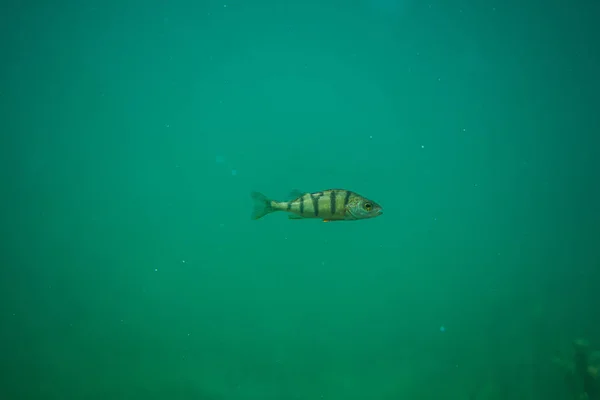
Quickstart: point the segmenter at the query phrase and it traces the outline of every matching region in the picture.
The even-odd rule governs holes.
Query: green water
[[[14,2],[0,6],[1,67],[0,202],[1,263],[0,276],[0,399],[337,400],[450,399],[572,399],[559,369],[551,361],[556,352],[569,352],[571,340],[583,336],[599,348],[600,224],[598,177],[599,90],[598,3],[380,0],[358,1],[138,1]],[[337,187],[356,191],[382,204],[386,213],[372,220],[323,224],[317,221],[289,221],[282,212],[251,222],[251,190],[282,201],[291,190],[316,191]]]

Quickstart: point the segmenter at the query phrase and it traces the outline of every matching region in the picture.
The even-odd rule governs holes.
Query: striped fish
[[[290,213],[289,219],[303,219],[312,218],[321,219],[325,222],[333,221],[366,219],[377,217],[383,213],[382,207],[378,204],[354,192],[342,189],[331,189],[319,192],[309,193],[294,192],[295,199],[291,201],[275,201],[268,198],[262,194],[257,192],[252,192],[251,196],[254,202],[254,207],[252,218],[256,220],[270,213],[278,211],[284,211]]]

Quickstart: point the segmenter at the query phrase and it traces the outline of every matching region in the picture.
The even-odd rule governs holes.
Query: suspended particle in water
[[[238,173],[236,169],[232,169],[231,174],[233,176],[237,176]]]

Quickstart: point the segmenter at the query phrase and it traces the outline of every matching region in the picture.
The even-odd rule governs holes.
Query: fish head
[[[357,195],[355,199],[349,203],[347,212],[350,219],[365,219],[377,217],[383,213],[383,208],[377,203],[369,199]]]

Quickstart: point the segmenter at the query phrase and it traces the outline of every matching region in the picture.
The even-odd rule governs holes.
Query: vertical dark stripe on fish
[[[299,199],[299,211],[300,215],[303,215],[304,213],[304,196],[301,196]]]
[[[345,209],[348,205],[350,199],[351,193],[350,191],[346,191],[344,202],[344,207]]]
[[[287,203],[287,211],[290,211],[292,206],[292,203],[294,202],[290,201],[288,202]]]
[[[320,196],[314,196],[311,194],[308,195],[310,196],[313,206],[313,208],[315,217],[318,217],[319,213],[319,200]]]
[[[330,211],[332,216],[334,216],[336,211],[336,192],[335,190],[331,190],[330,195]]]

